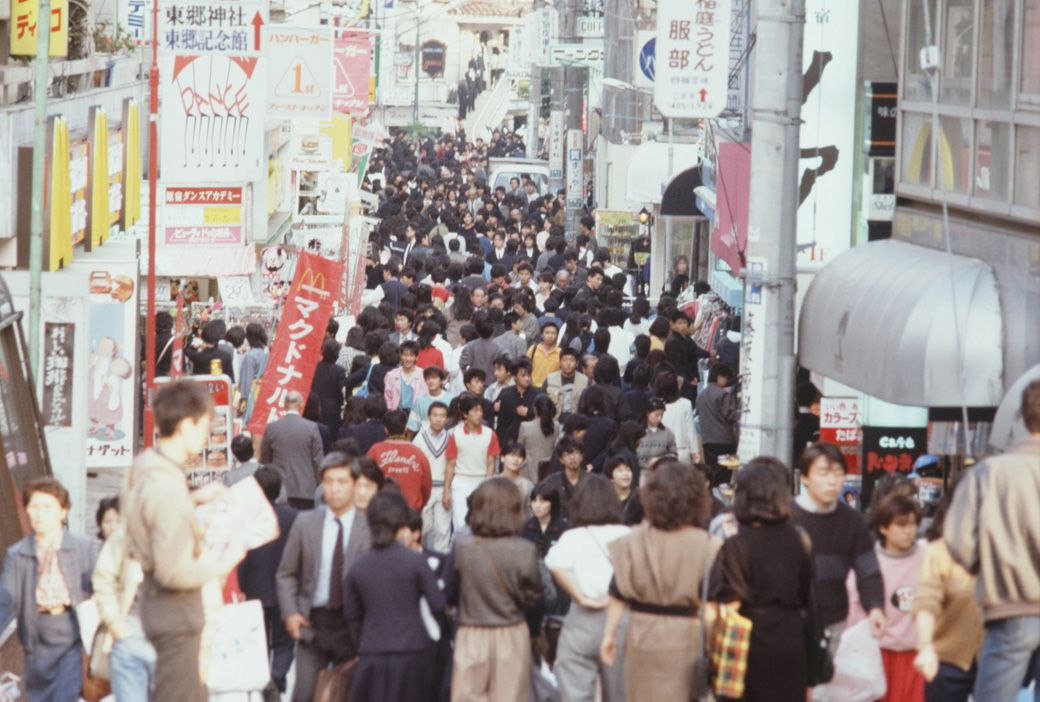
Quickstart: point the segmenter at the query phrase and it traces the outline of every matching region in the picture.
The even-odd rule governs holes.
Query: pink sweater
[[[886,628],[878,642],[881,648],[892,651],[908,651],[916,649],[916,630],[911,609],[913,599],[920,577],[927,547],[926,541],[918,541],[909,553],[899,556],[886,553],[879,543],[874,546],[884,583]],[[854,575],[851,571],[846,583],[850,604],[846,625],[851,626],[866,616],[859,601]]]

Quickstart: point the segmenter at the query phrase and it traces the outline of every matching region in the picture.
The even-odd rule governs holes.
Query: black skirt
[[[438,698],[436,685],[432,675],[433,649],[427,651],[361,655],[354,673],[351,691],[351,702],[429,702]]]

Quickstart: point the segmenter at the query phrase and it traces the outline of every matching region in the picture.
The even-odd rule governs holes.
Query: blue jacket
[[[32,654],[37,645],[36,623],[39,615],[35,597],[39,567],[36,557],[35,537],[30,535],[10,546],[6,554],[0,579],[0,630],[4,629],[12,617],[16,617],[18,636],[27,657]],[[65,532],[58,556],[60,570],[64,576],[73,608],[87,599],[92,595],[91,579],[97,557],[98,547],[93,541]]]

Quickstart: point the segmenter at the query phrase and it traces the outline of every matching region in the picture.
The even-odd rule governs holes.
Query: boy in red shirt
[[[421,512],[429,498],[432,490],[432,479],[429,464],[423,452],[405,437],[405,432],[408,415],[404,410],[394,410],[386,413],[383,423],[389,438],[372,446],[367,455],[374,460],[387,478],[392,478],[399,485],[402,494],[411,507]]]

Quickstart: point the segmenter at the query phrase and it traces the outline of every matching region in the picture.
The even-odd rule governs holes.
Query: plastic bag
[[[835,674],[831,682],[813,689],[813,702],[872,702],[885,696],[887,686],[880,648],[870,629],[870,621],[864,619],[847,629],[842,635],[834,660]]]
[[[263,690],[270,679],[270,675],[263,610],[259,600],[251,600],[241,603],[222,606],[217,613],[206,683],[211,693]]]

